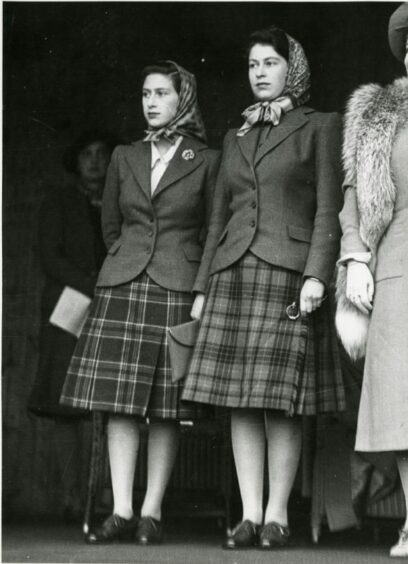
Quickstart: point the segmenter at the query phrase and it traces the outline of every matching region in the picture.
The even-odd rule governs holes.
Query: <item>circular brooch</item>
[[[193,150],[191,149],[187,149],[182,152],[182,158],[185,160],[192,160],[195,158],[195,154]]]

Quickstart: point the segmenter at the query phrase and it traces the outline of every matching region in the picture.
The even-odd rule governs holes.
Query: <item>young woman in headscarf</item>
[[[345,348],[352,358],[365,357],[364,370],[355,449],[364,452],[395,452],[407,508],[408,505],[408,78],[404,75],[385,87],[375,84],[368,84],[358,89],[349,100],[346,113],[343,155],[346,175],[344,205],[340,217],[343,233],[337,281],[338,306],[336,320],[338,331]],[[392,52],[408,71],[408,3],[404,3],[394,12],[389,23],[389,40]],[[396,557],[408,557],[408,516],[406,516],[397,544],[392,547],[390,555]]]
[[[264,548],[287,545],[290,536],[287,511],[288,500],[295,478],[301,450],[301,416],[341,410],[344,406],[344,393],[327,290],[334,271],[340,235],[338,216],[342,201],[341,182],[341,123],[338,115],[319,113],[303,104],[309,99],[310,77],[308,62],[300,44],[280,29],[274,27],[251,34],[248,53],[249,81],[256,103],[244,112],[245,124],[238,130],[230,130],[226,135],[208,237],[195,289],[199,293],[194,304],[194,314],[198,317],[206,294],[198,340],[183,395],[185,399],[230,408],[233,451],[243,507],[242,519],[226,541],[225,548],[249,547],[258,544]],[[269,494],[265,512],[263,508],[264,464],[266,446],[268,456]]]
[[[148,127],[145,138],[130,145],[116,147],[109,166],[102,207],[102,230],[108,253],[99,275],[90,315],[81,335],[68,372],[61,399],[63,404],[84,409],[108,412],[108,447],[114,502],[113,513],[87,538],[90,543],[106,542],[135,535],[138,542],[145,544],[161,541],[162,536],[161,513],[162,499],[176,458],[179,436],[179,420],[195,418],[196,410],[181,404],[181,383],[172,381],[165,329],[189,320],[193,297],[192,290],[202,255],[213,187],[218,166],[218,153],[207,148],[204,128],[198,107],[195,76],[170,60],[143,69],[143,111]],[[132,502],[134,476],[140,437],[140,424],[149,418],[147,489],[139,517],[134,514]]]

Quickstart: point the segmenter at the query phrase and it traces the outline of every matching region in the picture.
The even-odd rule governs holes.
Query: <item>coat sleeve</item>
[[[213,186],[211,192],[213,193],[212,204],[208,209],[208,232],[200,267],[193,287],[193,292],[198,292],[205,293],[207,288],[211,263],[216,251],[219,238],[226,225],[230,215],[229,204],[229,199],[227,191],[226,178],[227,180],[226,168],[223,164],[222,158],[217,178],[212,173],[212,180]],[[224,141],[223,156],[226,150],[228,133]]]
[[[357,253],[368,253],[369,251],[368,247],[364,244],[359,234],[359,214],[358,210],[356,189],[353,187],[348,187],[345,192],[343,207],[339,215],[342,234],[340,253],[340,260],[347,256],[353,255]]]
[[[66,255],[64,242],[65,214],[69,211],[64,209],[63,199],[60,192],[56,191],[46,196],[43,202],[40,213],[39,230],[39,250],[41,263],[44,271],[49,278],[54,280],[64,286],[69,286],[89,296],[93,295],[96,281],[96,277],[78,268]]]
[[[342,206],[343,196],[341,187],[343,177],[341,163],[341,147],[342,139],[341,120],[339,114],[333,113],[326,115],[322,121],[316,134],[315,157],[316,209],[313,231],[310,248],[304,272],[305,277],[309,276],[318,278],[328,286],[331,282],[338,253],[341,233],[338,215]]]
[[[103,196],[101,216],[103,239],[108,250],[116,240],[120,237],[123,218],[119,205],[120,187],[120,183],[118,163],[118,155],[121,147],[118,147],[113,151],[110,163],[108,167]]]

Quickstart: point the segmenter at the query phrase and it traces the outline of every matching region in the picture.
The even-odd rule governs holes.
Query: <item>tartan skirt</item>
[[[62,404],[84,409],[166,419],[189,419],[197,416],[198,406],[181,402],[182,382],[172,383],[171,371],[166,333],[167,328],[191,320],[190,315],[193,298],[192,293],[167,290],[157,284],[144,272],[134,280],[119,286],[97,288],[89,316],[81,333],[68,370],[60,400]]]
[[[321,307],[311,314],[293,321],[286,316],[286,307],[299,298],[302,282],[302,274],[265,263],[249,252],[236,263],[211,277],[198,338],[183,393],[183,399],[232,408],[257,408],[282,410],[289,415],[300,414],[309,415],[325,412],[337,412],[345,409],[345,395],[331,305],[329,300],[324,301]]]

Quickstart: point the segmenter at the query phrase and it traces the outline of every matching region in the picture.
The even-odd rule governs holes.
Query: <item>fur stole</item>
[[[343,164],[345,172],[345,186],[352,186],[356,188],[358,211],[360,219],[360,236],[372,255],[370,269],[374,273],[375,269],[377,248],[392,219],[396,197],[396,187],[392,177],[391,162],[393,142],[400,129],[408,123],[408,77],[395,80],[392,84],[385,87],[375,84],[368,84],[358,89],[349,100],[346,111],[343,150]],[[337,306],[336,325],[339,336],[347,352],[354,359],[364,357],[369,324],[369,316],[363,314],[346,298],[346,285],[347,267],[339,266],[337,274],[336,289]]]

